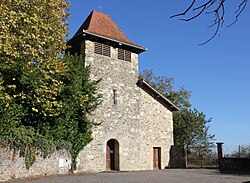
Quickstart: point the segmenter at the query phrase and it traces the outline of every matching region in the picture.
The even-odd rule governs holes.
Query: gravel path
[[[168,169],[166,170],[147,171],[125,172],[113,172],[93,173],[85,174],[63,175],[37,178],[35,179],[24,179],[8,181],[8,183],[250,183],[250,175],[222,174],[217,170],[209,169]]]

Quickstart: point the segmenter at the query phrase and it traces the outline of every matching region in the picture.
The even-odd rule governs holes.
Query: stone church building
[[[73,37],[69,42],[72,54],[78,53],[84,56],[86,65],[91,65],[91,77],[94,79],[103,79],[99,85],[99,92],[103,97],[103,101],[101,105],[95,112],[93,116],[94,121],[102,124],[93,128],[93,141],[88,144],[80,154],[78,158],[78,171],[96,171],[119,170],[124,171],[139,170],[162,169],[169,165],[169,153],[171,145],[173,145],[173,127],[172,112],[180,109],[143,79],[138,79],[138,57],[146,49],[130,41],[109,16],[101,12],[93,11],[87,18]]]

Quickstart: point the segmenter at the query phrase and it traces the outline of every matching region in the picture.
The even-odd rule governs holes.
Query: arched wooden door
[[[113,139],[112,139],[108,141],[106,145],[106,170],[110,171],[111,170],[119,170],[119,144],[117,140]]]

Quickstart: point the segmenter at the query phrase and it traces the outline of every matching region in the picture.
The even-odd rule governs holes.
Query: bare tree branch
[[[207,7],[207,9],[211,7],[211,6],[217,2],[217,0],[213,0]]]
[[[219,32],[218,34],[221,24],[221,20],[220,15],[217,10],[216,15],[216,20],[214,21],[216,21],[214,25],[218,24],[217,25],[217,27],[213,35],[211,36],[213,37],[211,37],[206,41],[198,45],[203,45],[207,43],[212,40],[215,36],[219,34]]]
[[[206,41],[198,45],[203,45],[207,43],[213,39],[216,35],[219,35],[219,30],[222,25],[224,21],[225,10],[224,5],[225,0],[221,0],[221,1],[218,7],[214,10],[210,12],[207,13],[214,13],[215,15],[215,17],[214,24],[213,24],[210,26],[208,27],[210,28],[216,25],[217,25],[217,29],[216,27],[214,34]]]
[[[227,26],[227,28],[230,27],[235,24],[238,20],[239,16],[241,15],[245,8],[247,4],[248,0],[243,0],[241,4],[239,6],[238,10],[235,12],[236,16],[235,21],[231,23],[231,24]]]
[[[201,8],[205,7],[206,9],[213,5],[215,1],[216,3],[216,0],[209,0],[209,1],[202,5],[193,9],[193,11],[194,11]]]
[[[218,35],[219,35],[219,31],[221,27],[223,27],[224,22],[225,10],[225,1],[227,0],[205,0],[207,1],[203,4],[198,6],[196,6],[197,0],[193,0],[190,6],[182,13],[171,16],[170,18],[178,17],[182,17],[184,16],[192,10],[195,14],[189,18],[182,18],[179,20],[185,21],[187,22],[197,18],[198,17],[202,14],[213,14],[215,18],[214,19],[212,24],[208,26],[208,28],[212,28],[212,27],[216,26],[215,30],[212,36],[206,41],[198,45],[203,45],[207,43],[212,40],[212,39]],[[229,27],[236,23],[240,15],[241,15],[245,8],[247,4],[248,0],[242,0],[236,12],[235,13],[235,21],[227,27]],[[199,12],[198,13],[195,11],[199,10]],[[214,7],[214,9],[211,8]]]
[[[190,21],[196,18],[202,14],[206,7],[204,6],[203,8],[199,13],[192,17],[188,19],[179,19],[185,21]]]
[[[189,13],[189,11],[193,6],[196,1],[197,0],[193,0],[193,1],[189,7],[182,13],[171,16],[170,18],[173,18],[179,16],[184,16],[188,11]]]

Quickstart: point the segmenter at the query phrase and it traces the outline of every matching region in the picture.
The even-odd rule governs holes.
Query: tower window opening
[[[94,53],[110,57],[110,52],[111,54],[110,47],[111,46],[102,43],[96,42],[94,44]]]
[[[118,59],[126,61],[131,62],[131,52],[130,51],[119,48],[118,49]]]
[[[113,90],[113,104],[116,105],[117,105],[117,91],[115,90]]]

